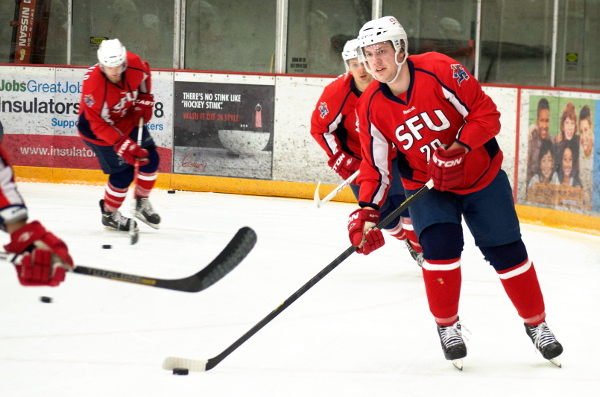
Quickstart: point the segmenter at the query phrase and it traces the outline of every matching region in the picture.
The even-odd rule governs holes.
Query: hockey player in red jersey
[[[98,50],[99,63],[90,68],[84,77],[80,107],[78,130],[85,143],[93,149],[104,173],[109,175],[103,198],[100,202],[103,226],[112,229],[126,231],[130,231],[130,221],[137,230],[136,222],[120,214],[119,209],[126,197],[130,185],[135,180],[135,196],[136,204],[135,217],[154,228],[159,228],[160,217],[153,209],[148,198],[158,176],[159,157],[155,144],[146,127],[143,127],[141,146],[136,143],[138,136],[138,124],[141,117],[146,124],[152,117],[154,101],[151,91],[151,74],[149,64],[136,55],[128,51],[118,39],[104,40]],[[136,161],[139,165],[139,171],[135,172]]]
[[[28,211],[23,199],[19,193],[15,182],[12,168],[7,162],[5,153],[0,146],[0,228],[10,234],[10,242],[3,247],[7,252],[22,255],[20,263],[15,265],[19,282],[25,286],[58,286],[65,278],[65,272],[74,266],[66,245],[63,241],[45,229],[39,221],[28,222]],[[0,133],[3,127],[0,123]]]
[[[355,108],[358,100],[362,93],[372,81],[372,77],[366,70],[363,64],[359,62],[357,52],[358,40],[354,39],[348,41],[344,46],[342,54],[346,69],[346,73],[340,76],[325,87],[312,114],[311,123],[311,135],[325,151],[329,158],[328,164],[343,180],[347,179],[359,169],[362,157],[360,151],[360,141],[357,128]],[[398,219],[391,222],[386,228],[388,233],[399,240],[404,241],[411,255],[420,266],[422,262],[422,250],[412,226],[408,211],[404,211]],[[405,199],[404,189],[401,183],[399,175],[395,166],[394,179],[388,191],[387,199],[380,209],[383,218],[400,206]],[[359,198],[359,184],[350,185],[355,197]],[[395,158],[392,164],[397,164]]]
[[[495,138],[500,130],[499,112],[490,97],[486,95],[477,81],[462,65],[447,56],[434,52],[409,56],[406,33],[396,18],[388,16],[365,23],[359,34],[359,58],[378,82],[370,85],[362,95],[357,105],[362,153],[359,181],[360,187],[359,209],[352,213],[348,226],[351,243],[370,252],[384,244],[381,231],[373,228],[379,219],[379,211],[390,186],[391,160],[396,152],[406,195],[412,195],[429,180],[433,180],[434,188],[411,205],[410,212],[415,231],[423,248],[422,272],[430,310],[434,317],[445,357],[462,370],[462,360],[467,354],[458,313],[461,283],[461,253],[464,245],[462,223],[463,218],[484,257],[496,271],[506,292],[524,323],[527,334],[544,357],[559,366],[563,349],[545,322],[545,305],[535,269],[521,238],[519,222],[514,207],[511,188],[506,174],[501,168],[503,155]]]

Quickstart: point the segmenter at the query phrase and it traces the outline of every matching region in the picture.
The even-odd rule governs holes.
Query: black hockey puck
[[[106,244],[101,246],[103,247],[101,248],[106,249],[110,249],[113,247],[110,245]]]
[[[50,303],[52,302],[52,298],[46,296],[42,296],[41,298],[40,296],[40,301],[46,303]]]
[[[175,194],[175,190],[168,190],[168,192],[166,193],[171,194]]]
[[[173,371],[173,375],[188,375],[189,371],[187,368],[174,368]]]

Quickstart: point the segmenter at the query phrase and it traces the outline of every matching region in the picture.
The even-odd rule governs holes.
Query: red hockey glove
[[[378,210],[361,208],[353,212],[349,217],[348,224],[349,237],[352,244],[353,245],[358,248],[357,252],[367,255],[385,244],[385,241],[382,233],[380,229],[374,228],[379,221],[380,213]]]
[[[334,171],[340,175],[340,177],[346,180],[360,168],[360,161],[344,151],[339,150],[336,154],[329,159],[328,164],[332,169]]]
[[[73,269],[73,261],[68,252],[68,248],[64,242],[53,234],[47,231],[38,221],[34,221],[17,230],[11,234],[11,242],[4,246],[7,252],[24,255],[19,265],[15,265],[20,283],[25,286],[58,286],[65,278],[65,269]]]
[[[114,151],[128,163],[135,166],[135,161],[139,160],[140,167],[149,163],[148,157],[149,153],[147,150],[142,148],[129,137],[122,137],[113,147]]]
[[[428,171],[429,177],[433,180],[435,189],[442,191],[449,190],[463,182],[464,176],[464,160],[466,153],[464,148],[460,147],[452,150],[446,150],[442,148],[437,148],[428,164]]]
[[[144,123],[146,123],[152,118],[153,114],[154,100],[154,95],[150,94],[139,93],[135,101],[133,106],[134,116],[135,120],[139,120],[140,117],[143,117]]]

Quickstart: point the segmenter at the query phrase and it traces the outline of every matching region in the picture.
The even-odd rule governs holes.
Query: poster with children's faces
[[[600,164],[600,160],[595,159],[599,124],[596,120],[599,100],[589,97],[560,97],[548,95],[531,95],[529,103],[529,127],[526,135],[527,139],[526,170],[525,178],[526,190],[526,204],[584,213],[600,210],[599,173],[594,166]]]
[[[591,151],[590,156],[592,159],[592,211],[600,213],[600,111],[595,113],[593,128],[593,133],[587,135],[588,138],[582,138],[585,146],[584,153],[586,157],[589,149]],[[596,109],[600,109],[600,100],[595,101]],[[593,140],[593,142],[586,141],[590,136]]]

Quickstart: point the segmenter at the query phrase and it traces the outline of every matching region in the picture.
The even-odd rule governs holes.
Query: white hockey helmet
[[[115,67],[124,64],[127,58],[125,46],[117,39],[111,39],[102,41],[97,52],[98,58],[100,65],[110,67]]]
[[[344,62],[346,73],[350,70],[348,61],[352,59],[358,58],[358,51],[359,43],[357,39],[352,39],[347,41],[343,48],[342,55]]]
[[[402,26],[395,17],[388,16],[369,21],[360,29],[358,39],[360,48],[385,41],[390,41],[392,45],[397,52],[401,50],[408,51],[408,47],[407,34]]]
[[[398,67],[396,77],[388,83],[395,81],[402,66],[408,57],[408,43],[406,31],[394,16],[386,16],[381,18],[375,19],[368,22],[360,29],[358,37],[359,45],[358,57],[361,62],[365,63],[367,70],[375,77],[366,63],[366,58],[364,52],[364,47],[379,43],[389,41],[394,49],[397,56],[401,51],[405,52],[404,60],[400,62],[396,59]]]
[[[356,39],[352,39],[347,41],[343,48],[342,55],[343,60],[346,61],[358,57],[357,50],[359,46],[359,41]]]

